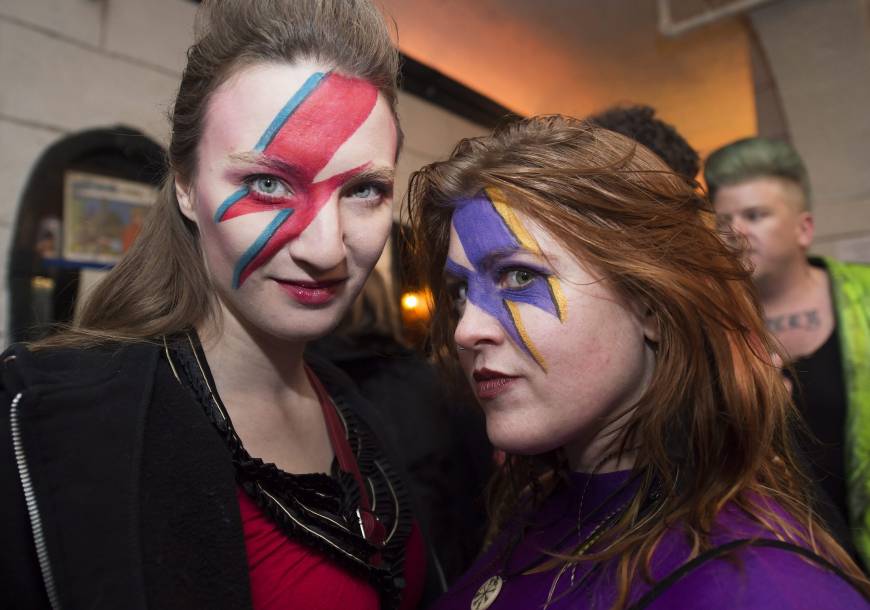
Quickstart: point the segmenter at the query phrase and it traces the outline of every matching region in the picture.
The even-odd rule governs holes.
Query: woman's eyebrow
[[[263,166],[276,170],[280,172],[294,174],[300,171],[299,167],[280,158],[270,155],[255,151],[248,151],[228,154],[228,158],[234,161]]]
[[[395,175],[394,169],[390,167],[371,167],[373,168],[368,168],[353,176],[348,182],[350,183],[373,182],[379,182],[387,184],[393,184]]]
[[[473,262],[476,268],[484,270],[489,270],[498,265],[507,259],[510,259],[518,255],[529,255],[537,259],[541,258],[538,253],[519,245],[514,247],[496,249],[488,252],[477,261]]]
[[[255,151],[231,153],[228,157],[230,160],[269,168],[281,173],[292,175],[303,173],[301,168],[280,158],[270,155]],[[394,168],[389,166],[367,168],[359,173],[352,176],[348,182],[356,183],[370,181],[380,182],[393,185],[395,174]]]

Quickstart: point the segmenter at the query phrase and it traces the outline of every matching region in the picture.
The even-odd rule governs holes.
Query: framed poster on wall
[[[140,229],[146,213],[156,197],[156,188],[143,183],[83,172],[67,171],[64,180],[63,227],[63,257],[66,261],[111,266],[117,263],[133,242]]]

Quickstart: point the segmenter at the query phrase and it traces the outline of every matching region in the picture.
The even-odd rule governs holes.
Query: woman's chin
[[[488,421],[487,431],[490,441],[495,448],[513,455],[532,456],[547,453],[561,447],[562,443],[554,442],[553,438],[545,435],[530,435],[528,430],[502,430],[494,426],[490,426]]]

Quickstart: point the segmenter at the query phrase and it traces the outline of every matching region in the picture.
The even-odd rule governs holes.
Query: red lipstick
[[[504,374],[500,372],[491,370],[486,368],[482,368],[474,371],[472,376],[476,383],[475,387],[478,398],[483,399],[491,399],[507,389],[517,377]]]
[[[303,305],[314,306],[325,305],[334,299],[343,285],[346,281],[346,279],[323,281],[316,282],[312,281],[276,280],[279,286],[292,298]]]

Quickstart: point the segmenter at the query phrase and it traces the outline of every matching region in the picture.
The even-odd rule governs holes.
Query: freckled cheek
[[[607,332],[608,324],[607,320],[582,319],[579,312],[569,307],[567,321],[563,324],[553,316],[537,308],[524,305],[521,313],[528,337],[547,362],[549,372],[569,371],[574,374],[589,371],[600,370],[611,362],[614,344],[622,340],[618,330],[611,328],[611,332]]]
[[[560,335],[559,346],[560,359],[565,365],[578,373],[600,372],[609,366],[612,361],[613,347],[612,341],[604,339],[599,330],[568,328]]]

